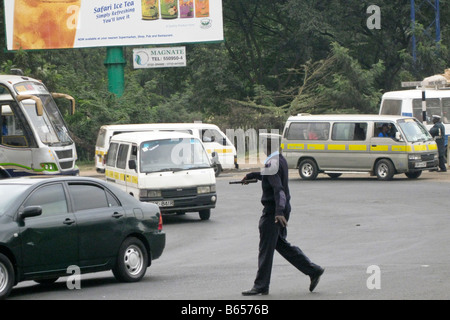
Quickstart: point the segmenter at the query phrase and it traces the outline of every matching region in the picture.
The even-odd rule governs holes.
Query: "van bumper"
[[[161,213],[163,214],[179,212],[197,212],[201,210],[210,209],[215,208],[217,200],[217,193],[210,193],[206,194],[199,195],[192,197],[185,197],[166,199],[160,201],[174,201],[173,202],[173,206],[159,206]],[[153,203],[158,204],[159,201],[141,200],[142,201],[149,202]]]
[[[408,167],[409,171],[419,171],[424,170],[437,169],[439,164],[439,162],[438,160],[426,161],[421,161],[409,160],[408,163]]]

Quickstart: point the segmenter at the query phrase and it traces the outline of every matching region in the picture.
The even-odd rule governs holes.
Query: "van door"
[[[395,167],[399,171],[404,171],[408,169],[408,163],[406,155],[406,142],[398,141],[394,138],[398,130],[395,124],[391,122],[375,122],[373,128],[373,133],[370,142],[370,149],[373,166],[378,159],[383,158],[391,160]]]
[[[114,174],[114,179],[116,184],[123,190],[127,192],[126,177],[128,165],[128,158],[130,147],[130,145],[126,143],[120,143],[117,153],[117,157],[116,166]]]
[[[332,129],[332,141],[328,146],[328,150],[334,150],[333,157],[330,157],[329,170],[342,170],[351,171],[356,170],[369,171],[371,168],[371,161],[369,151],[369,141],[367,138],[368,126],[368,122],[334,122]]]
[[[217,155],[217,158],[212,161],[218,163],[223,168],[234,168],[234,150],[233,145],[229,144],[228,140],[224,134],[215,129],[202,129],[201,138],[204,145],[210,157],[214,151]]]
[[[138,160],[138,148],[137,144],[131,144],[131,146],[128,159],[126,166],[125,178],[126,188],[127,193],[132,194],[138,199],[139,193],[138,177],[139,167],[140,167],[137,158]],[[131,169],[129,166],[130,161],[135,161],[133,162],[137,165],[135,169]]]

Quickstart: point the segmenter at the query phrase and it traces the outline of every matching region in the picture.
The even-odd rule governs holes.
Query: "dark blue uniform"
[[[287,234],[287,228],[275,222],[275,215],[282,215],[288,220],[291,212],[290,199],[290,195],[288,183],[288,167],[286,159],[277,152],[267,159],[263,173],[259,172],[253,172],[246,175],[245,179],[257,179],[262,181],[262,188],[263,192],[261,200],[264,207],[259,223],[260,241],[259,245],[258,270],[253,289],[261,291],[268,291],[270,283],[274,252],[276,250],[288,261],[300,271],[305,274],[311,277],[323,272],[323,269],[310,261],[300,248],[293,246],[286,240]]]
[[[448,170],[446,169],[445,148],[445,126],[440,121],[435,123],[433,127],[429,131],[432,137],[435,138],[436,143],[438,148],[439,156],[439,166],[440,170],[444,172]]]

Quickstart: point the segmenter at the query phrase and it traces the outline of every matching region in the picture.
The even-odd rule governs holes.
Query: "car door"
[[[83,182],[69,182],[68,185],[72,206],[77,222],[79,242],[79,259],[81,268],[89,266],[99,265],[103,265],[109,262],[111,258],[115,258],[120,245],[123,240],[123,232],[125,213],[118,200],[110,191],[99,184]]]
[[[25,218],[20,223],[20,234],[22,250],[22,260],[23,270],[25,275],[37,274],[49,272],[66,272],[67,267],[78,263],[78,251],[77,228],[75,217],[68,209],[66,193],[62,183],[54,183],[39,187],[33,191],[23,204],[21,210],[30,206],[40,206],[42,209],[42,214],[38,216]]]

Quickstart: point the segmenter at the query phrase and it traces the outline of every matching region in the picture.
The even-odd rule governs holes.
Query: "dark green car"
[[[23,280],[34,280],[40,283],[50,283],[57,280],[59,276],[69,276],[68,267],[76,266],[83,273],[111,270],[118,281],[133,282],[141,280],[152,261],[160,257],[165,247],[165,234],[162,230],[162,220],[158,206],[148,203],[142,203],[119,189],[98,179],[78,177],[32,177],[0,180],[0,299],[8,296],[13,286]]]

